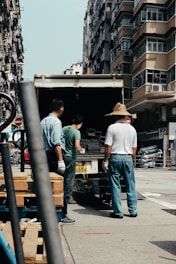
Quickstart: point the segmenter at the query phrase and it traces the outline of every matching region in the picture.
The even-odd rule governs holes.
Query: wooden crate
[[[22,172],[20,172],[14,175],[13,176],[14,187],[15,191],[28,191],[28,182],[33,180],[31,178],[31,176],[29,174]],[[2,174],[0,174],[1,190],[4,191],[6,190],[4,176],[3,172]]]
[[[27,174],[23,172],[19,172],[15,174],[14,173],[13,177],[15,193],[16,199],[17,207],[24,207],[27,200],[32,203],[34,203],[36,198],[35,188],[33,179],[32,175]],[[63,196],[64,198],[63,189],[63,177],[55,173],[49,173],[50,179],[55,205],[57,207],[63,207]],[[1,181],[0,195],[1,199],[2,197],[6,198],[7,194],[6,193],[6,189],[5,185],[4,176],[3,174],[0,174],[0,183]]]
[[[41,223],[37,222],[38,223],[34,223],[28,224],[20,223],[20,228],[22,243],[25,261],[25,264],[47,264],[47,259],[45,246],[43,237],[42,232],[42,228]],[[0,222],[0,228],[3,232],[12,249],[14,250],[13,236],[12,233],[11,227],[11,223],[9,222],[4,223]],[[58,224],[59,233],[60,232],[60,228]]]

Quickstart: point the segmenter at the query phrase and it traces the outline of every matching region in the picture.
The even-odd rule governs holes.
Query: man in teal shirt
[[[83,117],[80,115],[76,115],[73,119],[72,124],[67,126],[63,127],[63,131],[65,138],[65,145],[64,162],[65,160],[66,169],[64,175],[64,180],[65,184],[64,184],[67,203],[71,204],[76,203],[72,196],[73,189],[75,177],[76,159],[77,155],[77,151],[80,151],[81,153],[85,153],[85,149],[81,147],[80,142],[81,138],[81,134],[79,130],[82,127],[83,123]]]
[[[41,124],[44,142],[47,157],[49,169],[50,172],[54,172],[60,174],[60,175],[64,175],[65,167],[65,163],[63,158],[64,154],[65,146],[65,141],[62,127],[62,123],[60,119],[64,111],[64,104],[63,100],[55,98],[57,99],[51,99],[50,112],[46,117],[41,120]],[[59,221],[64,224],[72,224],[76,221],[75,220],[71,219],[67,216],[67,204],[65,196],[65,192],[64,195],[64,205],[62,209],[62,219]],[[65,186],[64,188],[65,191]],[[64,184],[65,185],[65,181]]]

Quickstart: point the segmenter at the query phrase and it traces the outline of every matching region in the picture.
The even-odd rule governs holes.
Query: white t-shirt
[[[105,145],[111,146],[112,147],[111,152],[111,154],[132,154],[132,147],[137,147],[137,133],[135,129],[131,124],[127,123],[121,123],[117,121],[113,124],[110,125],[107,130],[105,140]]]

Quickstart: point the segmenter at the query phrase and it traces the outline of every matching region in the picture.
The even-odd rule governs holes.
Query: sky
[[[61,74],[73,64],[82,61],[83,47],[83,35],[84,19],[88,0],[20,0],[22,33],[24,50],[24,55],[23,78],[27,81],[33,81],[34,74]]]

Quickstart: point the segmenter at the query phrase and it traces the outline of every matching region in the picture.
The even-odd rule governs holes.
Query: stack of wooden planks
[[[13,175],[13,179],[17,206],[20,212],[25,212],[28,208],[28,211],[32,210],[37,207],[37,196],[35,190],[35,186],[34,181],[32,175],[30,175],[24,172],[18,172]],[[53,196],[55,205],[57,209],[63,207],[63,196],[64,198],[63,189],[63,177],[55,173],[49,173]],[[4,175],[0,173],[0,214],[8,210],[8,206],[6,188],[5,184]],[[1,216],[0,219],[1,221]]]
[[[41,223],[37,222],[38,223],[31,223],[29,224],[20,222],[20,228],[22,243],[25,261],[25,264],[47,264],[47,259],[45,246],[42,232],[42,228]],[[2,231],[10,246],[13,250],[14,252],[14,245],[12,232],[11,228],[11,224],[9,221],[5,223],[1,222],[0,223],[0,228]],[[58,223],[58,228],[60,233],[60,227]]]

